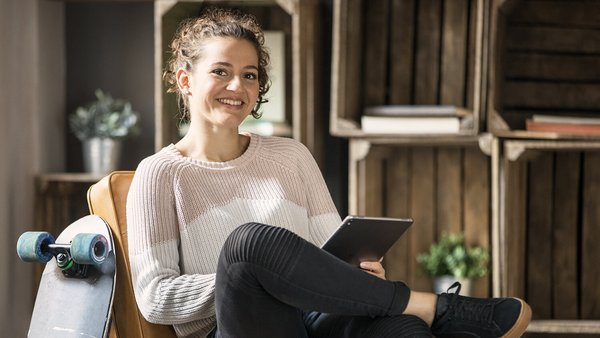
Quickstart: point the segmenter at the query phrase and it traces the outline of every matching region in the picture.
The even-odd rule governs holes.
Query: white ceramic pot
[[[461,288],[460,295],[467,296],[471,296],[471,280],[463,278],[457,278],[453,276],[447,275],[445,276],[433,277],[433,288],[435,293],[438,294],[442,293],[447,292],[448,289],[453,283],[457,281],[461,283]],[[455,292],[452,289],[451,292]]]
[[[83,141],[83,152],[84,168],[86,172],[98,174],[107,174],[117,169],[121,150],[121,140],[109,138],[90,138],[90,139]]]

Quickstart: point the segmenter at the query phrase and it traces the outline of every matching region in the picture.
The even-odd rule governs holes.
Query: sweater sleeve
[[[137,169],[131,185],[127,200],[128,243],[132,277],[135,296],[140,312],[149,322],[161,324],[180,324],[195,321],[214,323],[214,296],[215,274],[202,275],[198,274],[181,275],[179,265],[179,228],[175,202],[175,196],[173,179],[174,173],[171,165],[166,161],[161,161],[151,157],[141,162]]]
[[[299,143],[300,147],[299,156],[299,162],[300,174],[306,191],[307,207],[309,219],[309,229],[312,242],[317,246],[321,246],[339,226],[341,222],[340,216],[334,204],[327,186],[320,169],[309,150],[304,145]]]

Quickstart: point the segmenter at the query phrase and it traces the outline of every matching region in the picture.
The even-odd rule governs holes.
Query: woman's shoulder
[[[168,145],[156,153],[145,158],[139,163],[135,173],[146,174],[161,175],[174,173],[179,168],[186,163],[180,159],[172,148],[175,146],[171,145]]]
[[[261,140],[261,147],[264,152],[269,152],[278,155],[291,156],[304,158],[309,155],[312,158],[309,151],[305,145],[295,139],[283,137],[273,136],[260,136]]]

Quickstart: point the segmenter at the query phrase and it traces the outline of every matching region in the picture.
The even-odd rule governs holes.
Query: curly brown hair
[[[193,66],[202,56],[204,42],[208,39],[216,37],[230,37],[247,40],[256,48],[258,59],[258,69],[259,95],[255,106],[251,113],[254,118],[260,118],[259,107],[267,101],[264,97],[270,87],[270,82],[267,70],[270,58],[267,49],[264,45],[264,34],[255,17],[251,15],[236,10],[220,8],[210,8],[197,18],[192,18],[182,21],[171,43],[171,57],[162,78],[166,81],[168,87],[167,92],[176,93],[180,108],[184,118],[189,118],[189,104],[187,96],[182,93],[177,84],[176,73],[179,68],[183,68],[191,72]]]

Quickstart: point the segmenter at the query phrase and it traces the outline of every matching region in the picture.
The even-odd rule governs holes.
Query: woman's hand
[[[364,261],[360,263],[360,268],[364,271],[371,274],[384,280],[386,280],[385,271],[381,263],[383,261],[383,257],[382,257],[377,261]]]

